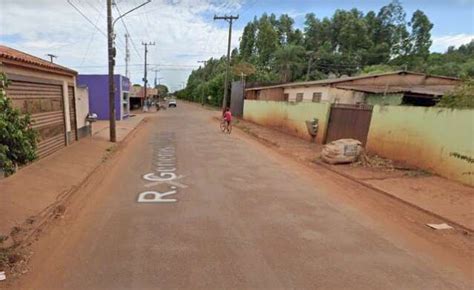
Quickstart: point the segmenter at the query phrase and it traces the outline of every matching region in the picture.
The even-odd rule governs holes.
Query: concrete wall
[[[368,138],[367,149],[372,152],[388,158],[402,161],[417,167],[425,169],[445,177],[459,181],[474,187],[474,164],[462,159],[474,159],[474,110],[454,110],[430,107],[388,106],[375,106],[373,112]]]
[[[309,140],[311,140],[311,136],[308,134],[305,121],[315,118],[319,119],[319,130],[316,139],[318,143],[322,142],[326,133],[327,124],[329,115],[330,105],[329,103],[294,103],[270,101],[249,100],[245,100],[244,105],[244,119],[262,125],[273,127],[296,136]]]
[[[89,93],[89,111],[97,114],[99,120],[109,120],[109,109],[108,86],[108,75],[79,75],[77,81],[78,85],[87,86]],[[116,120],[121,120],[129,115],[128,106],[124,108],[123,97],[123,92],[129,92],[130,87],[128,79],[120,75],[114,75],[115,91],[115,98]],[[123,110],[127,107],[127,111]]]
[[[349,90],[340,89],[328,86],[302,86],[298,87],[284,88],[284,93],[289,95],[288,101],[292,102],[296,102],[296,97],[298,93],[303,93],[303,102],[312,102],[313,93],[322,93],[321,102],[338,103],[351,104],[355,104],[359,102],[363,102],[364,98],[364,94],[360,92],[357,92]]]
[[[77,87],[76,90],[76,109],[77,125],[78,129],[87,125],[86,118],[89,112],[89,101],[88,88],[86,87]]]

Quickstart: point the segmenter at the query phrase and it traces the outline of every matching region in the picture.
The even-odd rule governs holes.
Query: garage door
[[[7,92],[8,97],[12,99],[13,105],[23,113],[29,113],[33,121],[33,128],[39,132],[38,155],[40,159],[62,148],[66,145],[65,132],[65,123],[62,94],[62,85],[47,84],[19,81],[12,80],[8,87]]]

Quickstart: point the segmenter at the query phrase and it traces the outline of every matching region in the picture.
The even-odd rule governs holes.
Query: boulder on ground
[[[357,161],[359,157],[363,150],[362,144],[360,141],[353,139],[339,139],[324,145],[321,155],[322,160],[327,163],[332,164],[337,164],[352,163]]]

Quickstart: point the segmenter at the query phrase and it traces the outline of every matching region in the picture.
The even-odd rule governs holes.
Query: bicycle
[[[230,134],[232,130],[232,124],[230,123],[228,124],[223,118],[222,121],[220,123],[220,128],[223,133],[226,133]]]

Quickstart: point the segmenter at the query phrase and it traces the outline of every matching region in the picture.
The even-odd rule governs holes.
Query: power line
[[[138,48],[137,48],[133,39],[127,27],[123,18],[121,18],[121,21],[126,31],[134,49],[139,58],[142,59],[141,54],[139,52]],[[115,3],[115,7],[120,16],[122,16],[122,15],[118,6],[118,3]]]
[[[233,21],[238,19],[239,15],[235,16],[229,15],[231,16],[224,15],[226,16],[218,16],[214,15],[214,20],[224,20],[228,22],[229,24],[228,44],[227,51],[227,58],[226,71],[225,78],[224,91],[224,95],[222,107],[224,108],[227,106],[228,92],[228,81],[229,77],[230,61],[230,51],[231,41],[232,27]]]
[[[86,51],[81,62],[81,66],[84,63],[86,58],[89,53],[90,47],[95,36],[96,32],[96,29],[92,34],[88,44],[87,47]],[[101,11],[99,11],[99,15],[98,16],[95,24],[97,25],[99,20],[100,20],[101,16]]]
[[[82,11],[71,2],[71,0],[67,0],[68,3],[84,18],[97,30],[104,36],[107,37],[107,34],[103,31],[87,17]]]

